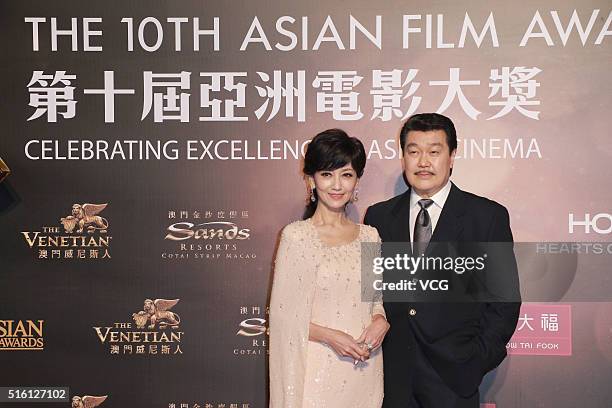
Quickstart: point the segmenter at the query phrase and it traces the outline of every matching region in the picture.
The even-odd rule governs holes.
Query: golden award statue
[[[11,173],[10,169],[8,167],[2,159],[1,157],[0,160],[0,183]]]

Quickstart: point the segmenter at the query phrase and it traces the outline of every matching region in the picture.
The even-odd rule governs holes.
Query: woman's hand
[[[388,330],[389,330],[390,326],[384,316],[380,314],[374,315],[370,324],[356,341],[359,343],[365,343],[370,352],[380,347]]]
[[[357,361],[366,361],[369,357],[369,351],[365,348],[361,347],[355,339],[348,334],[338,330],[333,329],[329,329],[326,341],[325,341],[339,356],[350,357]]]

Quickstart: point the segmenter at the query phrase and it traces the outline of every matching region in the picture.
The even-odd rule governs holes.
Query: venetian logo
[[[72,401],[71,408],[93,408],[98,406],[102,404],[106,400],[107,396],[82,396],[84,397],[77,396],[73,396]]]
[[[44,226],[38,231],[25,231],[21,232],[28,246],[35,250],[35,257],[39,259],[63,259],[67,260],[80,259],[100,259],[111,258],[110,249],[110,242],[113,238],[108,235],[109,221],[99,214],[107,207],[108,203],[100,204],[92,204],[88,203],[82,204],[74,203],[72,207],[70,214],[59,219],[60,225]]]
[[[159,355],[182,354],[181,343],[184,333],[179,328],[181,318],[176,312],[171,310],[178,304],[180,299],[145,299],[141,310],[131,313],[131,320],[115,322],[105,326],[97,326],[93,327],[99,341],[108,346],[109,354],[128,355]]]
[[[174,329],[178,328],[180,321],[180,317],[175,313],[169,310],[179,302],[179,299],[172,300],[158,299],[154,301],[150,299],[146,299],[144,302],[143,310],[133,313],[132,317],[138,329],[146,328],[153,329],[158,325],[162,329],[169,326]]]
[[[99,215],[97,215],[106,208],[107,203],[103,204],[73,204],[72,209],[72,214],[66,217],[60,219],[66,233],[72,234],[75,228],[77,228],[77,233],[82,233],[85,227],[87,228],[87,232],[91,234],[96,230],[98,230],[102,233],[106,233],[108,228],[108,221]]]

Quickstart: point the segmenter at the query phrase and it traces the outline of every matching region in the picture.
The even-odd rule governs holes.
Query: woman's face
[[[357,174],[350,163],[335,170],[327,170],[317,171],[310,179],[311,187],[315,187],[318,195],[319,203],[333,211],[343,211],[345,206],[351,198],[358,182]]]

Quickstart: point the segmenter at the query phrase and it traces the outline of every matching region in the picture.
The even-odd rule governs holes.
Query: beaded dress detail
[[[277,253],[270,307],[270,408],[361,408],[380,408],[383,398],[383,361],[381,348],[377,349],[366,362],[353,363],[353,359],[339,356],[330,346],[308,340],[309,322],[343,331],[356,339],[370,323],[373,314],[385,314],[381,300],[368,285],[361,286],[362,242],[379,243],[363,246],[363,258],[367,262],[379,253],[380,238],[375,228],[359,224],[360,230],[357,238],[349,243],[333,246],[327,245],[320,240],[316,229],[310,220],[293,222],[284,228]]]

